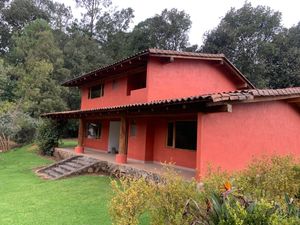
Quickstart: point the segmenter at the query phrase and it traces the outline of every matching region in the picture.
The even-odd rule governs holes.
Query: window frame
[[[197,126],[197,120],[195,119],[182,119],[180,120],[175,120],[167,121],[166,138],[166,146],[167,148],[183,150],[194,151],[198,150],[197,149],[197,128],[196,131],[196,144],[195,149],[184,148],[180,148],[176,147],[176,122],[195,122]],[[171,122],[173,125],[173,134],[172,132],[173,137],[172,142],[172,146],[168,145],[169,133],[169,127],[168,127]]]
[[[94,86],[89,87],[88,92],[88,99],[91,99],[100,98],[104,96],[104,83],[100,83],[102,84],[92,85]],[[97,88],[100,87],[99,90],[100,88],[99,92],[100,90],[99,96],[92,96],[93,88]]]
[[[91,140],[96,140],[101,139],[102,135],[102,129],[103,125],[101,121],[100,122],[96,121],[98,122],[94,121],[90,121],[86,123],[85,126],[85,138]],[[98,126],[98,130],[96,132],[96,137],[89,137],[89,133],[88,132],[89,126],[92,124],[96,124],[94,125]]]

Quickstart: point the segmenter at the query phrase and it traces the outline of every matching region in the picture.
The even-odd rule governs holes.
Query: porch
[[[84,155],[84,156],[96,159],[102,162],[106,162],[113,165],[120,166],[121,166],[125,168],[131,168],[136,170],[145,171],[149,173],[155,174],[159,175],[163,173],[164,169],[164,165],[160,163],[155,163],[151,162],[147,163],[140,161],[128,158],[126,164],[118,163],[117,163],[115,159],[116,155],[102,151],[97,150],[90,148],[85,148],[85,149],[84,153],[79,153],[75,152],[73,148],[56,148],[55,151],[55,155],[59,155],[60,157],[65,158],[77,155]],[[194,169],[182,168],[178,166],[174,165],[170,165],[174,170],[175,171],[184,178],[188,180],[195,178],[196,173]]]

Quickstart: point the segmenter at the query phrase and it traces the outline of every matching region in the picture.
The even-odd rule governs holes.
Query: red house
[[[55,119],[68,118],[78,118],[80,122],[78,144],[74,151],[83,153],[85,148],[89,148],[99,151],[116,154],[116,163],[126,163],[127,158],[145,162],[173,162],[177,166],[196,170],[198,175],[205,175],[208,165],[219,167],[228,171],[243,169],[253,157],[276,154],[282,155],[291,154],[300,157],[300,87],[283,89],[256,89],[244,75],[221,54],[209,54],[182,52],[154,49],[150,49],[65,82],[64,86],[72,87],[77,86],[81,91],[81,109],[72,111],[49,113],[43,116]]]

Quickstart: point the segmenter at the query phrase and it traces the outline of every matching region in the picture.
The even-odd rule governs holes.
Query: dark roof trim
[[[230,62],[225,56],[224,54],[210,54],[204,53],[188,52],[174,51],[170,50],[152,49],[148,49],[128,57],[114,63],[89,72],[73,79],[67,81],[62,84],[64,86],[79,86],[83,82],[87,81],[91,76],[98,76],[97,73],[107,71],[116,67],[122,64],[144,57],[152,56],[155,57],[166,57],[185,58],[194,59],[213,60],[217,60],[224,61],[227,66],[243,81],[247,83],[250,88],[255,88],[253,84]]]
[[[139,103],[123,105],[108,107],[99,108],[84,110],[76,110],[60,112],[48,113],[42,115],[42,117],[51,118],[55,118],[66,117],[69,115],[76,116],[76,115],[92,113],[103,112],[113,112],[122,111],[130,109],[148,108],[157,106],[178,105],[193,103],[197,103],[198,102],[211,104],[228,103],[248,103],[258,101],[270,101],[287,99],[296,98],[300,98],[300,87],[294,87],[296,88],[274,89],[253,89],[232,91],[228,92],[224,92],[194,96],[182,98],[170,99],[154,101],[143,103]]]

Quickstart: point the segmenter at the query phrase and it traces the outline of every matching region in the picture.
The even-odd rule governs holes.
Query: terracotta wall
[[[173,98],[196,95],[227,91],[236,90],[237,86],[241,85],[241,81],[236,80],[230,72],[225,70],[225,67],[215,62],[213,63],[209,61],[199,60],[175,59],[174,63],[162,63],[160,59],[156,58],[150,58],[147,69],[148,99],[149,101],[153,100]]]
[[[147,89],[145,88],[132,91],[131,95],[127,95],[127,77],[123,76],[113,80],[108,80],[104,81],[104,96],[98,98],[90,99],[88,97],[89,87],[94,85],[98,83],[91,84],[81,87],[81,109],[90,109],[102,107],[106,107],[133,103],[142,102],[147,102]],[[114,86],[113,84],[114,81]]]
[[[292,154],[300,157],[300,116],[299,112],[287,103],[283,102],[274,101],[270,102],[245,104],[233,105],[233,113],[198,114],[198,150],[197,163],[198,171],[203,177],[207,171],[207,168],[209,164],[215,168],[220,166],[223,170],[232,171],[239,170],[245,168],[254,157],[259,157],[263,155],[285,155]]]
[[[107,120],[98,120],[101,121],[102,125],[101,137],[98,139],[90,139],[86,137],[84,139],[84,147],[92,148],[98,150],[107,151],[108,149],[108,143],[109,125],[109,121]],[[93,120],[93,122],[97,122],[97,120]],[[90,121],[86,121],[86,123],[88,122]],[[85,131],[86,133],[86,130]]]

